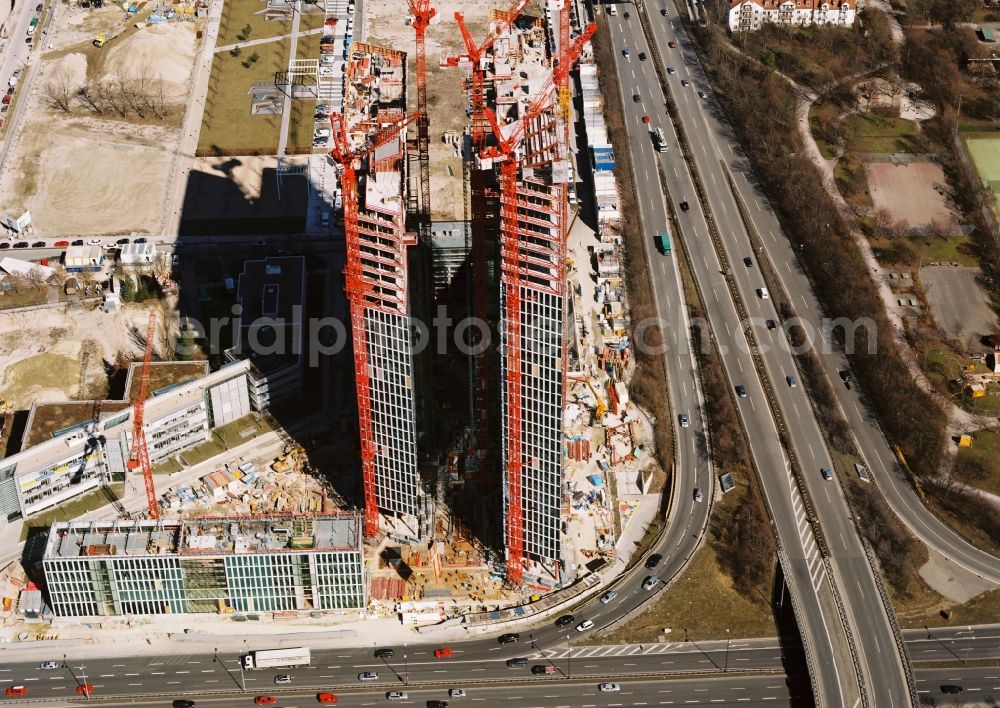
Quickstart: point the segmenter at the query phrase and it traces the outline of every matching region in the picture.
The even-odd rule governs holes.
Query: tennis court
[[[966,148],[974,163],[982,179],[987,182],[993,191],[999,208],[1000,206],[1000,133],[971,133],[962,135]]]

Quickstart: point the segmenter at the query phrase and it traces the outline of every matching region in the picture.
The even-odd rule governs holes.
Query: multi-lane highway
[[[746,398],[739,398],[739,408],[779,538],[787,561],[785,568],[809,656],[813,659],[817,693],[826,705],[853,705],[860,697],[860,687],[852,679],[853,669],[848,640],[838,612],[822,559],[768,407],[764,386],[757,376],[751,350],[743,331],[743,317],[731,298],[726,273],[712,245],[708,223],[666,111],[666,100],[651,62],[651,54],[633,8],[629,20],[622,11],[617,17],[608,17],[611,41],[615,50],[629,136],[629,147],[636,170],[646,178],[636,180],[637,198],[645,226],[650,205],[664,204],[659,174],[663,173],[682,243],[689,250],[691,267],[699,286],[711,330],[732,383],[746,388]],[[655,153],[649,132],[659,127],[668,135],[668,152]],[[654,283],[665,275],[666,266],[650,268]],[[776,338],[779,333],[763,329],[764,316],[757,310],[761,333]],[[796,403],[804,416],[812,415],[805,398]],[[699,87],[683,87],[692,101],[701,102],[695,92]],[[812,449],[823,450],[821,436]],[[668,75],[679,82],[685,77],[676,73]],[[650,124],[643,123],[643,116],[650,116]],[[679,62],[675,72],[684,71]]]
[[[747,698],[787,703],[808,697],[808,681],[797,664],[798,649],[793,638],[787,646],[772,638],[750,640],[699,642],[691,641],[649,645],[571,646],[564,641],[548,646],[523,636],[519,644],[500,645],[494,637],[454,646],[452,659],[433,659],[434,645],[395,646],[392,658],[375,659],[373,648],[313,650],[310,668],[240,671],[240,646],[157,655],[104,658],[87,657],[79,650],[64,656],[58,649],[33,661],[5,662],[0,671],[0,686],[27,685],[30,698],[55,701],[74,696],[77,684],[92,683],[95,697],[130,696],[222,696],[227,692],[241,695],[233,705],[247,705],[247,697],[264,694],[295,696],[296,692],[332,690],[350,700],[366,701],[392,690],[404,690],[419,698],[442,698],[446,688],[464,687],[470,699],[494,700],[494,688],[502,685],[509,700],[519,696],[517,706],[530,705],[535,697],[546,701],[540,705],[632,705],[648,697],[642,687],[654,676],[658,677],[653,706],[663,701],[743,702]],[[981,696],[1000,691],[1000,674],[995,667],[1000,655],[1000,625],[949,629],[916,630],[905,633],[909,650],[927,667],[918,670],[918,688],[933,694],[942,683],[957,684]],[[617,697],[596,696],[596,684],[609,680],[623,686]],[[555,666],[556,674],[535,677],[530,670],[533,665]],[[368,687],[357,680],[358,673],[376,672],[379,678]],[[526,657],[528,666],[508,669],[507,659]],[[274,677],[286,673],[293,679],[289,686],[275,686]],[[56,669],[40,669],[41,661],[56,661]],[[248,643],[250,649],[266,647]]]

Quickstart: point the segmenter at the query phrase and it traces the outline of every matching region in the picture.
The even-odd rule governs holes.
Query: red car
[[[328,18],[324,21],[325,26],[335,26],[337,23],[337,18],[336,18],[330,17],[332,18]]]
[[[91,695],[94,691],[94,686],[90,682],[85,684],[81,684],[76,687],[76,693],[83,695]]]
[[[273,696],[265,695],[260,695],[256,697],[254,701],[256,705],[271,705],[275,704],[277,699]]]
[[[642,122],[647,125],[650,124],[650,118],[647,114],[642,117]]]
[[[70,244],[69,241],[63,240],[59,241],[56,241],[53,245],[53,247],[58,248],[64,248],[69,247]]]
[[[6,689],[6,697],[14,697],[25,696],[28,694],[28,690],[26,686],[20,685],[11,686]]]
[[[675,48],[677,47],[677,43],[674,41],[670,41],[669,40],[668,45],[671,48]]]
[[[453,653],[449,647],[445,647],[437,649],[433,652],[435,658],[441,659],[446,658],[451,658]]]
[[[325,692],[317,694],[317,698],[318,702],[322,704],[333,704],[337,703],[337,696],[331,693]]]

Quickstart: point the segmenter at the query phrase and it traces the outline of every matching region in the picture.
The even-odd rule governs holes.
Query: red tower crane
[[[149,370],[152,357],[153,340],[155,333],[155,314],[151,314],[149,318],[138,398],[133,402],[133,438],[127,467],[132,470],[141,468],[144,480],[150,519],[159,519],[159,512],[144,428],[144,404],[148,394]]]
[[[429,121],[427,109],[426,57],[425,34],[431,20],[436,14],[436,10],[430,6],[430,0],[408,0],[409,9],[413,17],[412,23],[416,36],[417,109],[419,116],[417,120],[420,194],[419,209],[419,233],[421,240],[426,246],[430,246],[430,192]]]
[[[552,105],[554,91],[565,83],[571,68],[582,53],[584,46],[596,30],[596,25],[590,24],[578,38],[561,46],[559,59],[550,76],[518,122],[508,134],[504,135],[492,110],[485,108],[484,113],[496,140],[496,145],[482,150],[482,157],[500,160],[501,210],[501,238],[502,270],[506,286],[504,342],[506,367],[505,385],[507,394],[506,478],[508,499],[506,537],[508,580],[512,585],[519,585],[523,577],[523,513],[521,495],[522,460],[521,439],[521,273],[519,234],[517,176],[522,165],[531,164],[545,153],[550,157],[554,148],[564,139],[562,132],[540,152],[517,159],[517,150],[539,115]],[[559,229],[566,229],[566,220],[560,220]]]
[[[364,276],[358,221],[359,215],[357,169],[362,159],[370,155],[378,148],[397,138],[407,124],[420,116],[418,112],[392,122],[368,134],[364,143],[352,148],[347,123],[341,114],[331,114],[332,138],[331,158],[341,166],[341,184],[346,246],[345,287],[350,304],[359,422],[365,515],[365,537],[372,537],[378,534],[379,528],[375,473],[375,457],[377,453],[372,423],[365,312],[369,293],[373,290],[373,284]]]

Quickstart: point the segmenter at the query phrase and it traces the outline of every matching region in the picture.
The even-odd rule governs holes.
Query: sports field
[[[1000,208],[1000,133],[967,133],[962,136],[968,152],[972,158],[982,179],[989,184],[994,193],[998,208]]]

